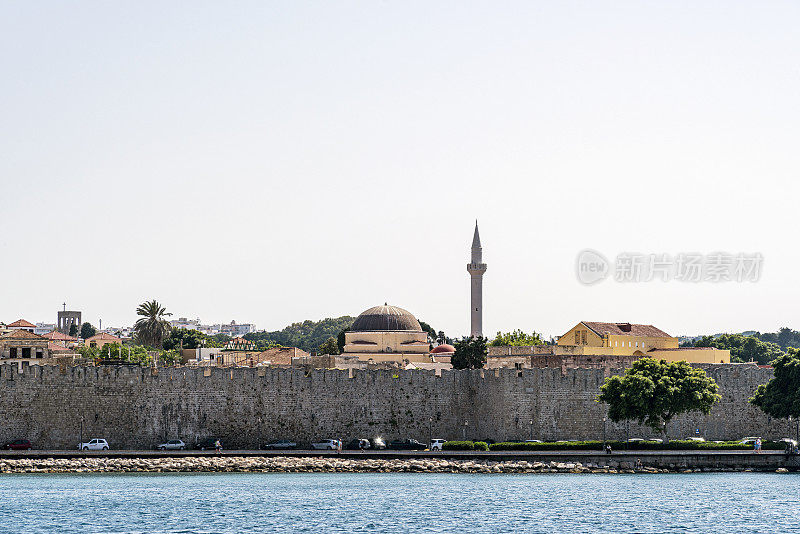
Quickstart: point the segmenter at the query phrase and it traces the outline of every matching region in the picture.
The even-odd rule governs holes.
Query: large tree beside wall
[[[787,353],[783,355],[773,362],[773,378],[766,384],[760,385],[749,402],[758,407],[768,415],[775,418],[800,418],[800,349],[789,348]]]
[[[483,368],[487,360],[488,351],[487,348],[487,339],[483,337],[465,337],[455,343],[455,352],[451,358],[451,363],[454,369],[478,369]]]
[[[643,358],[638,360],[620,376],[608,377],[600,388],[601,392],[597,400],[608,404],[608,417],[615,422],[633,420],[648,426],[656,432],[664,434],[664,442],[668,443],[667,431],[669,422],[676,416],[683,413],[694,412],[709,414],[713,406],[720,398],[716,382],[702,369],[693,367],[685,361],[671,362],[649,358]]]
[[[138,342],[145,345],[157,348],[161,348],[164,340],[169,333],[171,326],[166,317],[173,314],[167,313],[165,308],[155,300],[142,303],[135,309],[140,318],[135,323],[134,328]]]

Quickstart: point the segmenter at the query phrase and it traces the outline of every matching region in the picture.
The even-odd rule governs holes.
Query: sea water
[[[162,533],[385,532],[441,533],[450,532],[581,532],[636,532],[645,533],[690,532],[777,533],[800,532],[800,474],[728,473],[606,475],[546,474],[513,475],[419,474],[353,474],[194,474],[0,475],[0,533]]]

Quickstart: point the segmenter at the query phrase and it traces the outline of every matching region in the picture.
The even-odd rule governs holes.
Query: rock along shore
[[[383,473],[406,472],[432,473],[667,473],[753,471],[753,468],[723,468],[667,469],[644,466],[638,467],[624,463],[615,466],[586,463],[540,462],[443,459],[348,459],[331,457],[225,457],[135,458],[25,458],[0,460],[0,473],[152,473],[175,472],[307,473]],[[789,472],[784,468],[777,468],[777,473]],[[764,471],[776,471],[772,468]]]

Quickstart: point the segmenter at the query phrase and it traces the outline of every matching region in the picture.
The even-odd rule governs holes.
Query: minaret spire
[[[467,270],[470,275],[471,281],[471,305],[470,314],[471,322],[470,335],[473,337],[482,337],[482,278],[487,269],[487,265],[482,262],[482,249],[479,235],[477,219],[476,221],[471,250],[471,261],[467,266]]]

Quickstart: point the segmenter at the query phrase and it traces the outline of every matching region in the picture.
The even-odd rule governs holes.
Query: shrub
[[[441,448],[444,450],[475,450],[475,443],[471,441],[446,441]]]
[[[753,450],[753,445],[745,445],[735,441],[719,443],[709,442],[700,442],[686,440],[670,441],[668,445],[655,441],[627,442],[621,441],[606,441],[615,451],[626,450]],[[592,441],[552,442],[535,443],[525,442],[506,442],[492,444],[489,448],[494,451],[534,451],[557,450],[603,450],[603,441]],[[782,450],[785,446],[779,442],[765,442],[761,448],[769,450]]]
[[[479,451],[489,451],[489,447],[487,443],[482,441],[477,441],[479,442],[474,442],[474,450]]]

